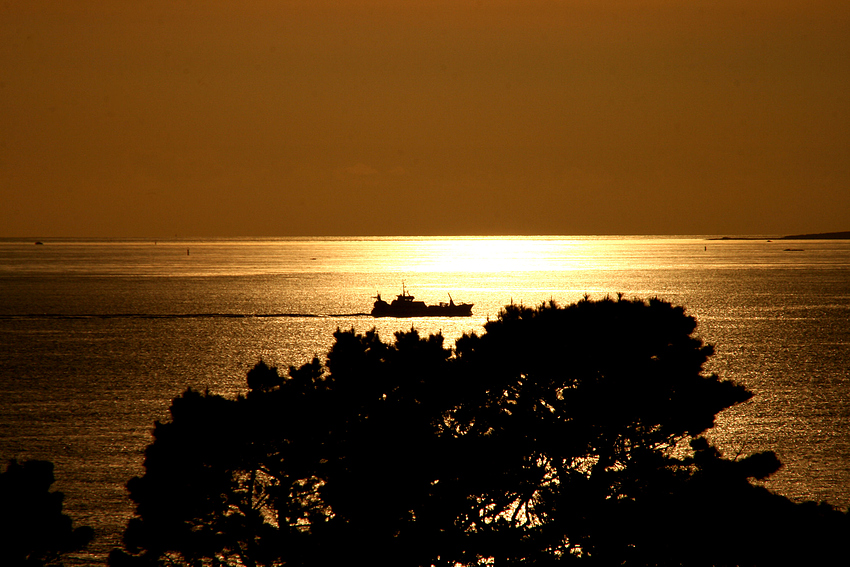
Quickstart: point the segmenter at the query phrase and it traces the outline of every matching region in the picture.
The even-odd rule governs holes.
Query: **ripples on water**
[[[138,473],[154,420],[166,418],[170,400],[188,386],[230,396],[244,391],[244,374],[260,358],[283,367],[325,356],[335,328],[376,329],[386,341],[397,331],[416,327],[421,333],[442,332],[450,344],[464,332],[477,331],[509,301],[533,305],[551,299],[564,303],[621,292],[630,297],[661,297],[683,306],[699,321],[698,334],[717,348],[708,370],[745,384],[756,394],[753,400],[720,414],[713,436],[730,453],[775,449],[786,465],[767,485],[793,499],[821,499],[846,508],[850,502],[850,243],[845,241],[780,242],[752,241],[710,241],[694,238],[519,238],[515,239],[306,239],[152,242],[49,241],[38,247],[29,242],[0,241],[0,458],[43,458],[55,462],[59,489],[66,493],[66,508],[78,524],[92,525],[99,532],[90,554],[75,559],[79,563],[99,561],[115,545],[132,510],[122,485]],[[387,297],[399,292],[403,280],[417,297],[429,303],[453,299],[476,303],[472,319],[373,319],[365,315],[377,290]]]

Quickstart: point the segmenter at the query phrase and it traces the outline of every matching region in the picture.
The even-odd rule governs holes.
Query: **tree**
[[[826,505],[796,505],[749,482],[768,476],[781,466],[773,453],[760,453],[741,460],[727,461],[702,437],[720,411],[752,397],[745,388],[702,371],[712,349],[693,336],[696,321],[668,302],[606,299],[561,307],[552,302],[533,308],[510,305],[479,334],[465,335],[447,350],[440,335],[421,338],[415,330],[396,334],[393,344],[383,343],[376,333],[337,332],[324,366],[317,360],[289,371],[287,378],[262,362],[248,373],[248,395],[231,400],[189,390],[173,402],[171,423],[157,423],[145,462],[146,473],[127,484],[138,511],[125,532],[125,550],[112,553],[111,565],[336,565],[359,559],[377,566],[542,565],[574,562],[587,565],[763,565],[791,556],[811,558],[831,550],[847,535],[847,516]],[[708,543],[697,535],[724,525],[736,528]]]
[[[90,527],[73,528],[71,518],[62,513],[63,493],[49,490],[54,481],[53,465],[50,461],[31,460],[21,463],[11,460],[4,473],[0,473],[0,555],[3,565],[26,567],[55,566],[61,565],[61,556],[66,553],[83,550],[95,535]]]

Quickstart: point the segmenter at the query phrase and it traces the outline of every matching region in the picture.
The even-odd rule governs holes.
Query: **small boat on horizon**
[[[455,304],[450,293],[448,303],[442,302],[436,305],[426,305],[424,301],[416,301],[414,297],[407,292],[403,283],[403,291],[390,304],[382,299],[379,292],[376,296],[371,315],[376,317],[466,317],[472,315],[473,303],[463,303]]]

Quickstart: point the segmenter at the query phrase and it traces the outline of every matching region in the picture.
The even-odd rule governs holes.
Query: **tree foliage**
[[[0,564],[15,567],[61,566],[61,556],[66,553],[84,549],[95,535],[90,527],[73,528],[71,518],[62,513],[63,493],[55,491],[50,493],[50,488],[54,481],[53,465],[50,461],[31,460],[20,463],[12,459],[4,472],[0,474]]]
[[[316,359],[283,375],[262,361],[248,373],[248,394],[234,399],[189,390],[173,401],[170,423],[157,423],[145,460],[146,473],[127,484],[138,511],[125,532],[125,549],[112,552],[111,565],[334,565],[359,560],[374,566],[547,565],[573,562],[588,565],[769,565],[796,555],[809,559],[832,550],[848,531],[847,516],[824,504],[797,505],[749,482],[772,475],[781,465],[771,452],[728,461],[702,437],[720,411],[752,397],[746,389],[702,370],[713,349],[694,336],[696,320],[665,301],[582,300],[563,308],[552,302],[533,308],[510,305],[479,334],[465,335],[449,350],[439,334],[423,338],[414,330],[397,334],[389,345],[374,332],[337,331],[325,364]]]

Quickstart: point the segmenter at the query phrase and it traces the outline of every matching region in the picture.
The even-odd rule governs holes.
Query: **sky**
[[[776,235],[850,230],[850,4],[845,0],[141,0],[0,0],[0,236],[171,237],[342,235],[675,234]]]

